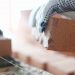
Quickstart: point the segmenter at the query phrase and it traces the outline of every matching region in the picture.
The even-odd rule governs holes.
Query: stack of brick
[[[26,56],[26,53],[22,54],[20,53],[22,52],[18,53],[18,59],[19,59],[28,64],[42,69],[47,71],[55,75],[75,75],[75,57],[63,55],[63,54],[53,51],[47,51],[47,56],[46,53],[43,53],[46,51],[42,52],[42,55],[40,51],[40,53],[37,53],[35,50],[35,53],[30,54],[32,55]],[[27,61],[26,59],[27,56]],[[32,51],[34,51],[33,49]]]
[[[71,45],[70,44],[70,42],[68,41],[70,38],[70,37],[72,38],[71,41],[73,41],[74,37],[73,37],[75,35],[72,35],[72,37],[70,36],[69,31],[69,28],[71,31],[71,28],[73,28],[74,26],[75,21],[72,25],[72,27],[70,28],[71,27],[68,27],[68,30],[67,31],[66,29],[68,25],[67,25],[68,22],[69,24],[69,21],[73,21],[71,20],[69,20],[68,21],[67,23],[66,22],[65,28],[63,24],[62,25],[57,25],[62,21],[63,21],[62,23],[64,23],[68,19],[63,20],[65,19],[60,19],[60,17],[56,18],[58,17],[54,17],[52,20],[53,20],[52,24],[53,22],[52,26],[54,26],[52,30],[53,31],[52,34],[52,38],[54,39],[50,40],[49,44],[50,43],[49,49],[50,49],[52,50],[47,50],[44,48],[43,48],[36,43],[31,34],[31,31],[30,33],[28,26],[27,28],[28,24],[28,21],[27,23],[28,19],[27,21],[26,18],[28,18],[28,14],[30,14],[26,11],[23,11],[21,19],[20,26],[19,25],[20,29],[17,31],[14,32],[20,35],[16,35],[17,37],[16,41],[17,39],[17,41],[15,45],[17,46],[17,50],[16,48],[14,48],[14,52],[13,52],[15,57],[16,57],[22,61],[33,66],[43,69],[49,72],[54,74],[55,75],[75,75],[74,72],[75,74],[75,58],[73,57],[67,56],[63,54],[57,52],[60,51],[67,51],[68,53],[68,49],[71,48],[72,48],[72,47],[68,47],[69,46]],[[74,48],[69,51],[72,52],[70,51],[75,52],[72,50],[75,48],[74,45],[74,44],[75,42],[71,42],[72,45],[71,46],[73,46],[73,47]],[[20,43],[20,45],[18,45],[18,40]],[[50,21],[49,25],[51,25],[51,21]],[[63,45],[66,44],[66,47]],[[71,26],[71,22],[70,25],[68,26],[70,26]],[[71,32],[71,34],[72,34],[72,30]],[[24,25],[23,27],[21,26]],[[74,33],[74,28],[73,31]],[[65,43],[63,42],[66,41]],[[52,51],[55,50],[57,51]],[[54,32],[55,30],[55,34]],[[59,34],[60,32],[60,36]],[[24,18],[25,17],[25,20]],[[60,27],[57,27],[58,26]],[[63,32],[64,31],[66,32]],[[67,32],[68,31],[68,34]],[[56,35],[58,36],[55,36]]]

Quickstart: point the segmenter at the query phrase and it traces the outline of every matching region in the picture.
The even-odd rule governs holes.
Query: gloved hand
[[[42,5],[38,11],[37,10],[36,19],[36,27],[39,32],[42,32],[46,30],[44,29],[46,29],[49,18],[52,18],[50,17],[54,15],[52,14],[58,13],[62,13],[71,11],[75,11],[75,0],[49,0],[45,3],[47,4]]]

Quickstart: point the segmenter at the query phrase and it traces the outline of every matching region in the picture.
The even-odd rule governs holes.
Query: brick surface
[[[0,56],[11,56],[11,52],[12,54],[11,49],[11,40],[9,39],[4,38],[0,38]]]

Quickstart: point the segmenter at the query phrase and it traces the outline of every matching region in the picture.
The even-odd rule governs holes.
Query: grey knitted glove
[[[45,31],[49,18],[56,12],[57,13],[62,13],[71,11],[75,11],[75,0],[48,0],[47,3],[40,7],[40,8],[37,13],[36,18],[36,27],[39,32],[41,32]]]

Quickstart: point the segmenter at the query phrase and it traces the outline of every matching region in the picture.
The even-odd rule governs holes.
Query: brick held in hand
[[[52,39],[51,37],[52,41],[52,43],[49,39],[48,44],[48,49],[51,50],[61,51],[65,51],[69,52],[67,51],[75,52],[75,34],[74,36],[75,32],[75,20],[73,19],[63,18],[62,15],[57,14],[59,15],[54,15],[51,19],[50,21],[49,19],[48,28],[49,31],[50,27],[52,28],[51,31],[51,35]]]

